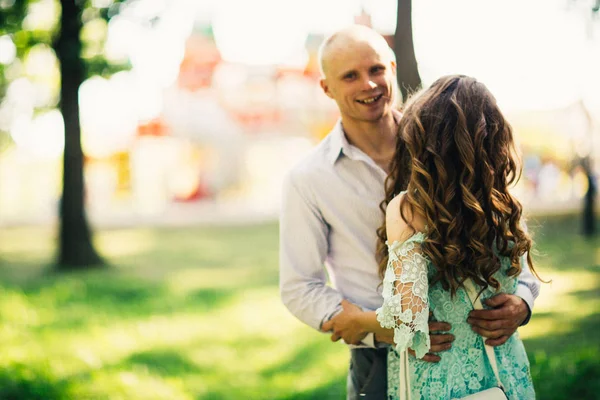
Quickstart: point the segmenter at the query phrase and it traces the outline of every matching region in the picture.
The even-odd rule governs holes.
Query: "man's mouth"
[[[383,94],[379,94],[379,95],[372,97],[367,98],[365,99],[357,100],[359,103],[368,105],[374,103],[383,97]]]

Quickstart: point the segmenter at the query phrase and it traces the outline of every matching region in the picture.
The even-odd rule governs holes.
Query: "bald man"
[[[322,332],[331,332],[332,341],[343,339],[351,347],[351,359],[347,383],[348,399],[387,399],[387,344],[392,342],[392,330],[367,331],[361,324],[360,313],[372,313],[382,304],[381,285],[375,256],[377,239],[376,232],[384,220],[378,204],[385,198],[384,184],[394,152],[400,115],[395,108],[397,94],[395,57],[384,38],[365,26],[353,26],[336,33],[325,40],[320,48],[321,86],[325,94],[336,102],[342,117],[325,139],[303,160],[288,173],[284,182],[282,210],[280,221],[280,287],[282,300],[288,309],[301,321]],[[502,344],[530,314],[526,302],[515,296],[506,315],[512,318],[500,321],[478,315],[473,320],[474,330],[488,327],[492,345]],[[424,359],[431,362],[439,361],[439,352],[449,349],[454,337],[446,332],[452,327],[445,322],[430,322],[430,331],[439,333],[431,335],[431,351]],[[527,288],[518,294],[532,306],[534,291]],[[327,285],[327,275],[333,286]],[[492,319],[495,325],[486,325]]]

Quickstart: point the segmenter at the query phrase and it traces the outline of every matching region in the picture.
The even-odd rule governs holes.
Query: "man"
[[[377,239],[376,232],[384,220],[378,204],[384,199],[384,183],[396,143],[396,134],[400,115],[394,108],[397,91],[395,57],[384,38],[368,27],[353,26],[336,33],[325,40],[320,49],[321,86],[325,94],[337,103],[341,117],[334,129],[306,158],[290,171],[284,183],[282,211],[280,223],[280,286],[282,299],[287,308],[300,320],[319,331],[332,332],[332,341],[342,340],[351,345],[351,360],[347,383],[348,399],[384,399],[387,395],[387,348],[382,342],[392,343],[391,332],[368,332],[360,325],[360,313],[372,312],[382,304],[377,263],[375,257]],[[490,299],[489,304],[494,310],[473,311],[469,319],[475,331],[488,338],[487,344],[500,345],[522,324],[527,322],[540,286],[526,267],[520,277],[518,296],[502,294]],[[444,333],[451,329],[448,323],[430,322],[430,331],[440,333],[431,336],[432,347],[425,359],[431,362],[440,361],[437,353],[450,348],[454,336]],[[327,272],[333,286],[327,286]]]

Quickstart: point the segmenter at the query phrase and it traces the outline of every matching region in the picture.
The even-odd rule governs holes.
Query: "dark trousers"
[[[377,349],[367,348],[351,349],[351,355],[350,364],[347,382],[347,400],[383,400],[387,399],[387,360],[388,348]]]

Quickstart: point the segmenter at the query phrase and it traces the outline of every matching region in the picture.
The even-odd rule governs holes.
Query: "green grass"
[[[524,340],[531,364],[532,375],[539,399],[600,399],[600,304],[600,236],[593,239],[586,239],[579,235],[580,229],[579,217],[561,216],[563,217],[542,218],[529,222],[535,233],[536,245],[539,253],[536,258],[539,271],[544,279],[552,279],[551,283],[542,286],[542,292],[535,306],[533,319],[528,326],[522,329],[521,336]]]
[[[278,301],[277,225],[268,224],[250,227],[106,230],[96,233],[97,245],[112,264],[109,269],[57,275],[48,270],[56,242],[52,230],[39,228],[13,228],[0,230],[0,399],[344,399],[347,349],[297,322]],[[600,295],[600,241],[587,241],[577,234],[577,221],[570,217],[555,217],[532,222],[540,254],[536,258],[539,271],[554,282],[544,286],[531,323],[521,330],[530,358],[539,399],[598,398],[600,369]]]

